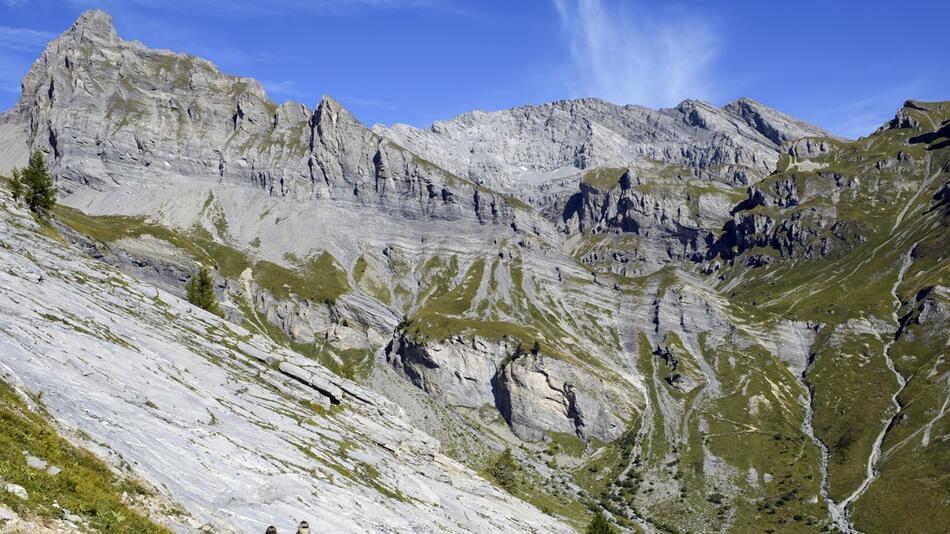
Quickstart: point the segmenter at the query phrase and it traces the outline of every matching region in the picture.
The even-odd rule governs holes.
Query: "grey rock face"
[[[831,143],[824,139],[802,138],[788,144],[787,150],[789,154],[797,158],[805,159],[815,157],[829,152],[833,149]]]
[[[6,492],[11,494],[21,500],[25,501],[29,499],[29,495],[26,489],[19,485],[11,483],[7,483],[4,488]]]
[[[0,354],[1,379],[20,390],[42,394],[45,409],[61,428],[82,432],[84,442],[118,470],[120,462],[176,506],[173,514],[158,510],[153,517],[181,533],[257,531],[284,518],[307,517],[320,532],[571,532],[571,528],[496,488],[475,473],[440,453],[439,442],[408,424],[400,409],[384,398],[265,338],[196,308],[181,299],[128,276],[44,234],[30,213],[0,194]],[[0,530],[10,527],[19,532],[77,532],[86,528],[67,524],[48,529],[22,521],[0,506]],[[23,487],[0,481],[0,489],[15,499],[32,499]],[[371,470],[372,478],[338,475]],[[46,460],[28,457],[28,463],[42,469]]]
[[[852,196],[858,182],[855,178],[828,172],[817,171],[817,180],[800,184],[792,177],[783,177],[751,187],[746,200],[736,206],[731,220],[726,223],[717,243],[709,250],[710,256],[721,255],[728,257],[759,247],[771,249],[783,257],[815,258],[840,256],[868,239],[867,230],[846,221],[838,221],[838,199]]]
[[[745,195],[742,190],[700,179],[692,169],[641,160],[625,168],[614,169],[602,168],[584,173],[577,180],[575,189],[558,192],[544,200],[542,212],[567,238],[570,244],[596,244],[580,259],[591,266],[628,276],[647,274],[678,261],[701,261],[710,254],[724,225],[732,219],[732,209]]]
[[[387,349],[387,357],[391,365],[403,374],[413,383],[434,397],[450,405],[476,408],[486,405],[494,405],[493,381],[498,371],[498,366],[505,357],[516,349],[506,342],[487,342],[476,338],[469,340],[451,338],[443,342],[428,345],[415,342],[403,334],[396,338]]]
[[[450,218],[475,215],[479,221],[504,219],[504,202],[485,191],[479,201],[472,186],[372,133],[335,101],[325,96],[314,111],[290,101],[279,106],[270,100],[257,80],[226,75],[204,59],[163,50],[148,49],[139,43],[119,39],[108,15],[98,10],[84,13],[61,37],[51,42],[23,80],[23,92],[15,108],[3,116],[0,123],[28,126],[28,148],[49,153],[52,172],[67,182],[60,185],[69,192],[84,183],[99,189],[128,184],[162,183],[169,176],[184,176],[193,181],[224,181],[256,185],[271,195],[301,199],[325,198],[360,205],[372,205],[408,215]]]
[[[476,337],[469,340],[454,338],[439,343],[421,344],[401,334],[389,348],[387,356],[391,365],[432,396],[450,405],[477,408],[487,405],[496,407],[516,434],[527,441],[540,441],[548,431],[572,434],[586,439],[595,438],[607,442],[617,439],[625,429],[625,421],[635,414],[643,400],[589,371],[541,354],[525,354],[507,341],[489,342]]]
[[[504,365],[495,379],[498,408],[516,433],[525,440],[538,441],[548,432],[558,432],[576,435],[585,439],[596,438],[605,441],[614,441],[626,430],[625,421],[631,414],[623,408],[630,401],[622,401],[623,393],[609,386],[606,381],[598,380],[587,373],[579,373],[576,368],[561,361],[541,355],[526,354],[516,356]]]
[[[911,113],[912,110],[927,110],[921,103],[911,100],[907,100],[901,108],[899,109],[894,118],[883,125],[877,130],[880,132],[889,129],[920,129],[920,122]]]
[[[668,188],[642,189],[636,187],[645,183],[655,184],[660,181],[643,177],[632,169],[625,172],[617,184],[611,188],[580,182],[578,192],[568,196],[563,196],[545,210],[553,220],[559,220],[559,228],[567,234],[592,234],[619,233],[639,236],[644,263],[661,265],[673,259],[697,259],[703,257],[716,226],[726,213],[727,202],[700,204],[700,198],[690,199],[688,193],[678,191],[676,186]],[[711,213],[703,213],[710,208]]]
[[[459,175],[492,187],[513,188],[566,168],[581,170],[602,166],[626,165],[643,157],[703,170],[707,178],[733,184],[747,184],[771,172],[778,158],[778,150],[782,143],[804,136],[829,136],[824,130],[791,118],[749,99],[741,99],[720,109],[701,101],[685,101],[675,108],[654,110],[639,106],[620,106],[596,99],[579,99],[493,112],[470,112],[448,121],[436,122],[428,129],[417,129],[406,125],[374,126],[375,132],[400,144]]]
[[[743,119],[750,126],[773,142],[777,147],[787,142],[793,142],[805,137],[828,136],[827,132],[805,122],[790,117],[751,99],[741,98],[724,106],[723,110]]]
[[[921,292],[915,296],[914,300],[908,303],[906,311],[900,318],[900,327],[895,337],[899,339],[905,336],[911,340],[923,342],[936,336],[941,332],[946,332],[947,325],[950,325],[950,289],[942,286],[935,286]]]

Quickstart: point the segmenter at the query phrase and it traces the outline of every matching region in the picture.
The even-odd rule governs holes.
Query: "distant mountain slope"
[[[299,520],[307,519],[317,531],[348,532],[538,532],[569,532],[568,528],[526,504],[511,497],[439,452],[439,443],[406,423],[401,409],[377,395],[268,340],[193,307],[174,296],[129,277],[51,237],[2,191],[0,195],[0,366],[4,380],[40,397],[54,418],[104,458],[161,489],[189,515],[167,512],[162,518],[177,532],[261,532],[269,524],[279,524],[284,532]],[[73,510],[82,516],[96,511]]]
[[[367,129],[329,97],[314,109],[269,103],[256,81],[224,75],[202,60],[119,40],[106,13],[90,11],[50,46],[27,76],[19,105],[0,117],[0,162],[21,161],[30,150],[44,151],[60,187],[62,206],[55,211],[57,231],[86,254],[178,296],[199,262],[212,267],[226,317],[277,353],[298,353],[336,374],[325,380],[360,384],[402,406],[406,420],[439,439],[446,454],[501,484],[493,472],[504,448],[512,448],[520,480],[506,489],[577,528],[597,510],[628,530],[650,532],[949,531],[941,500],[947,493],[947,370],[948,193],[948,102],[908,102],[878,131],[855,141],[843,140],[745,98],[720,109],[695,100],[661,111],[584,99],[489,113],[473,112],[420,131],[403,127]],[[400,514],[402,503],[373,509]],[[360,503],[373,492],[340,497]]]
[[[584,170],[604,166],[620,166],[643,157],[700,170],[708,179],[736,185],[748,184],[770,173],[778,159],[779,149],[783,142],[809,136],[829,136],[828,132],[780,113],[750,99],[740,99],[720,109],[702,101],[686,100],[674,108],[654,110],[640,106],[620,106],[598,99],[586,98],[492,112],[469,112],[447,121],[438,121],[428,128],[418,129],[407,125],[375,126],[374,131],[457,174],[490,187],[511,189],[565,169]]]
[[[23,91],[16,107],[0,116],[0,141],[14,150],[13,138],[20,132],[27,147],[50,152],[52,168],[67,192],[86,184],[99,191],[129,184],[161,186],[177,180],[192,184],[224,181],[256,185],[262,192],[279,197],[334,200],[338,203],[377,206],[391,211],[451,219],[499,216],[483,212],[489,204],[503,205],[505,200],[487,194],[482,207],[473,206],[471,185],[372,133],[330,97],[324,97],[314,111],[290,101],[279,106],[268,98],[259,81],[228,75],[206,60],[165,50],[154,50],[118,37],[107,13],[89,10],[64,33],[50,44],[23,79]]]

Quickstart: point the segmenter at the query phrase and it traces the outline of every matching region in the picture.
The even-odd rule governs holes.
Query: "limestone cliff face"
[[[172,531],[191,534],[210,531],[233,534],[263,530],[270,524],[284,525],[304,516],[319,531],[356,533],[408,531],[431,532],[573,532],[572,528],[501,491],[469,469],[441,454],[439,441],[409,425],[404,411],[377,393],[335,375],[310,359],[195,307],[165,291],[128,276],[45,234],[29,212],[2,190],[0,200],[0,379],[29,399],[34,413],[50,417],[71,436],[70,441],[94,451],[116,471],[145,482],[165,504],[141,511]],[[56,529],[20,520],[1,505],[0,530],[22,532],[75,532],[101,525],[87,520],[96,514],[84,509],[62,515],[71,521]],[[33,512],[44,503],[41,491],[15,510]],[[76,476],[72,462],[62,463],[58,477]]]
[[[626,430],[626,421],[638,414],[644,401],[622,384],[602,378],[598,374],[540,353],[527,353],[509,341],[492,341],[475,337],[468,339],[459,337],[436,343],[420,343],[403,334],[397,337],[387,348],[387,360],[415,384],[434,397],[450,405],[477,408],[492,406],[498,410],[517,436],[532,443],[542,440],[546,433],[557,432],[577,436],[587,440],[594,438],[607,442],[617,439]]]
[[[627,421],[639,411],[638,407],[643,401],[630,391],[588,373],[578,372],[577,368],[557,359],[538,354],[518,354],[504,364],[495,378],[499,409],[517,435],[529,441],[540,441],[547,433],[556,432],[577,436],[586,440],[594,438],[607,442],[617,440],[627,429]]]
[[[374,131],[420,154],[459,175],[493,187],[516,188],[519,182],[566,168],[581,170],[624,163],[642,157],[703,170],[712,179],[734,184],[747,184],[768,174],[774,168],[782,142],[808,136],[828,136],[824,130],[787,116],[749,99],[740,99],[720,109],[701,101],[686,100],[675,108],[654,110],[640,106],[619,106],[601,100],[587,98],[493,112],[470,112],[448,121],[437,122],[425,130],[399,124],[389,128],[377,125]]]
[[[378,206],[400,212],[439,218],[475,217],[489,221],[505,219],[505,202],[482,190],[480,203],[474,187],[369,131],[334,99],[324,96],[314,111],[294,102],[272,103],[257,80],[224,74],[213,64],[197,57],[146,48],[142,44],[119,39],[106,12],[92,11],[84,13],[62,36],[51,42],[23,80],[23,91],[15,109],[5,115],[2,122],[26,126],[29,148],[49,153],[52,172],[66,181],[61,186],[69,191],[84,183],[100,189],[126,184],[160,183],[169,176],[184,177],[191,181],[255,184],[269,195],[299,199],[332,199],[340,202]],[[496,209],[486,216],[488,205]]]
[[[919,474],[939,471],[941,418],[946,411],[946,262],[950,164],[948,103],[907,102],[894,119],[869,137],[847,142],[746,98],[720,108],[694,100],[660,111],[584,98],[494,112],[471,112],[422,130],[401,125],[368,129],[337,102],[325,96],[313,110],[295,103],[274,104],[254,80],[225,75],[204,60],[121,40],[104,12],[87,12],[45,51],[25,79],[17,107],[0,116],[0,171],[22,163],[29,150],[45,151],[64,203],[53,224],[90,255],[179,296],[197,261],[214,266],[219,297],[230,321],[243,325],[276,351],[306,353],[272,370],[318,390],[321,398],[371,397],[324,370],[368,383],[407,409],[400,416],[436,434],[454,456],[482,469],[493,451],[512,446],[535,487],[564,507],[595,501],[644,530],[742,531],[753,516],[766,529],[899,530],[872,507],[885,506],[895,518],[912,501],[932,503],[933,492],[870,498],[888,480],[931,488]]]

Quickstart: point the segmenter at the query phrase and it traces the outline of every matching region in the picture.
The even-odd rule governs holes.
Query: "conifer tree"
[[[219,316],[224,316],[218,304],[214,289],[214,282],[210,270],[207,266],[202,266],[192,277],[187,284],[186,288],[188,301],[194,305],[199,307]]]
[[[611,525],[602,513],[598,510],[595,514],[587,528],[587,534],[617,534],[617,530]]]
[[[20,170],[14,167],[11,173],[11,177],[8,181],[9,186],[14,202],[18,202],[23,195],[24,188]]]
[[[510,492],[516,489],[518,482],[518,472],[520,468],[513,456],[510,448],[506,448],[493,462],[489,469],[489,474],[500,487]]]
[[[39,214],[44,214],[55,206],[56,198],[56,189],[46,167],[43,154],[38,151],[31,156],[27,168],[22,171],[21,177],[24,188],[24,198],[30,210]]]

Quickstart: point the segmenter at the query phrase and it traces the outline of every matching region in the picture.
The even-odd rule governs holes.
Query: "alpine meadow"
[[[689,98],[669,107],[611,102],[595,94],[491,111],[472,111],[427,125],[365,124],[330,95],[312,105],[271,100],[265,83],[227,73],[203,58],[151,47],[118,32],[109,13],[93,8],[48,43],[22,79],[15,102],[0,120],[0,532],[229,533],[294,532],[335,533],[950,533],[950,101],[895,100],[893,118],[853,139],[744,97],[718,103]],[[355,2],[348,9],[401,9],[384,2]],[[243,0],[226,9],[259,9]]]

